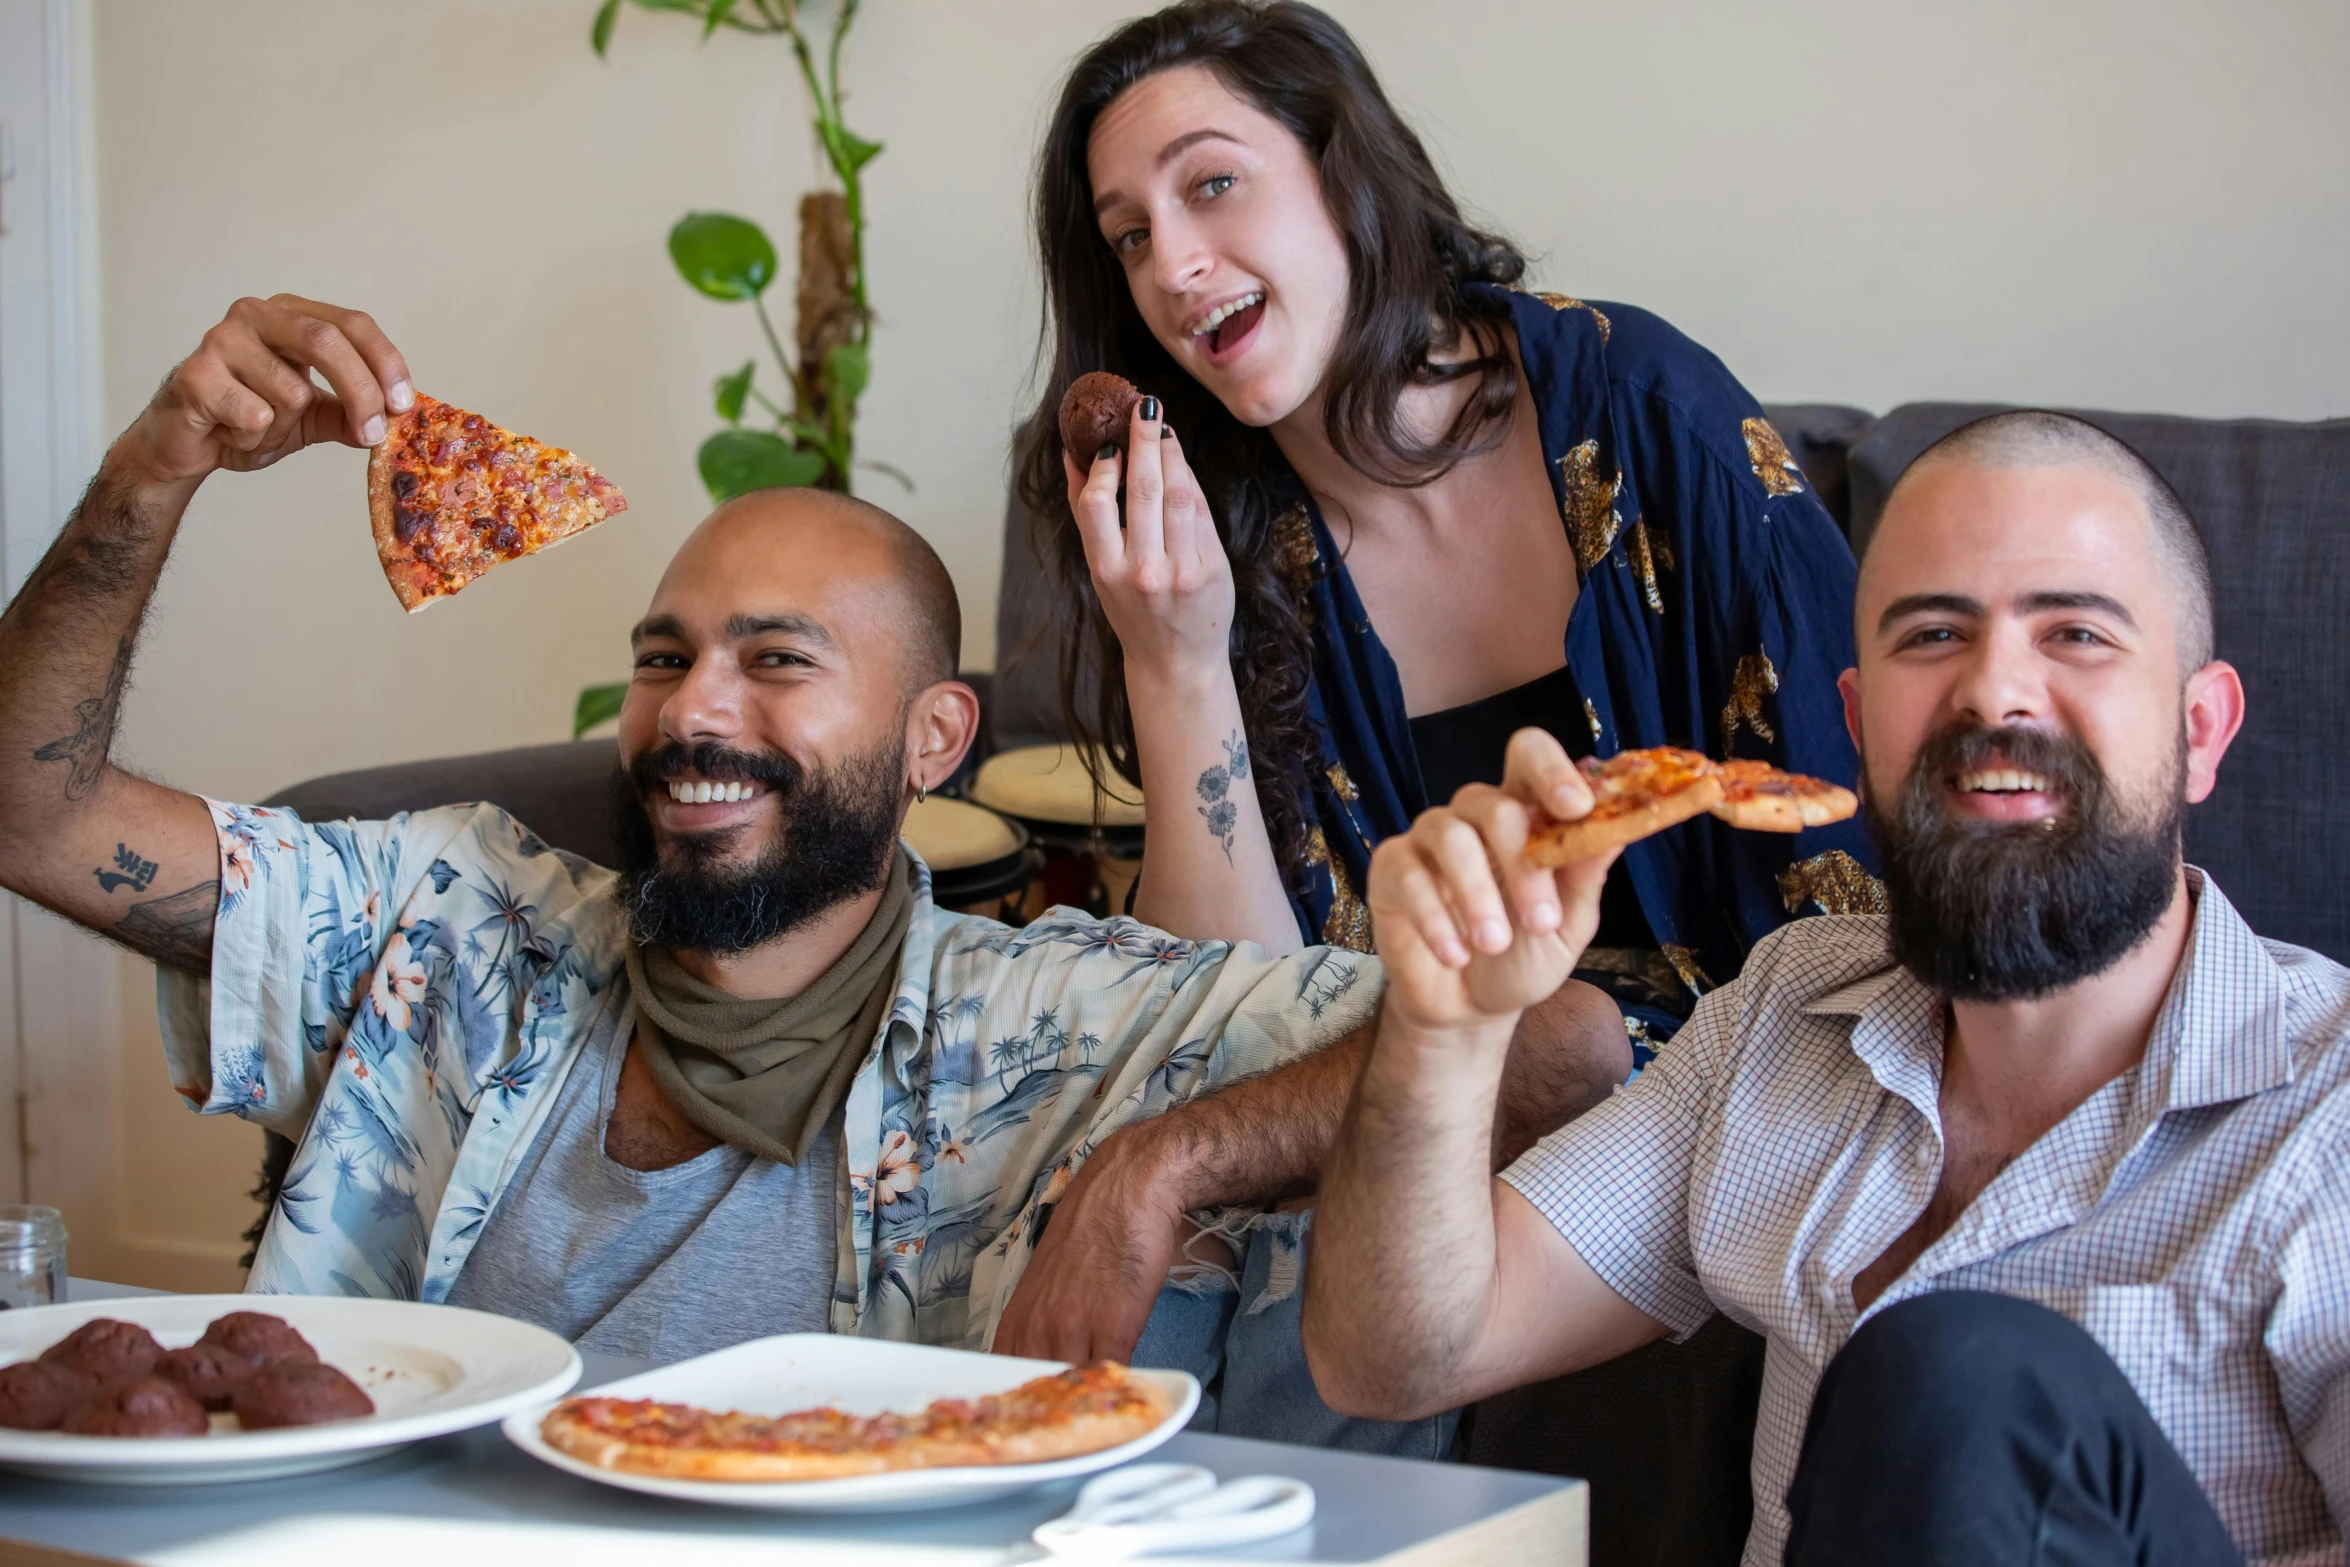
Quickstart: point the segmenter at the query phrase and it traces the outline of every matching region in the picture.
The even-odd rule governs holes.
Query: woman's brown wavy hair
[[[1277,513],[1274,481],[1283,463],[1268,432],[1243,425],[1167,354],[1138,315],[1120,261],[1097,229],[1086,154],[1094,121],[1123,91],[1163,69],[1198,66],[1295,134],[1318,166],[1324,200],[1344,241],[1350,268],[1349,311],[1326,376],[1325,431],[1336,452],[1365,475],[1393,485],[1424,485],[1499,437],[1515,400],[1519,372],[1499,330],[1506,311],[1471,295],[1471,283],[1514,284],[1526,265],[1511,243],[1468,223],[1346,30],[1323,12],[1292,0],[1187,0],[1122,26],[1078,61],[1066,82],[1039,155],[1035,218],[1045,284],[1045,338],[1051,361],[1043,396],[1016,443],[1015,478],[1050,586],[1062,712],[1071,734],[1136,785],[1140,780],[1120,649],[1096,596],[1067,501],[1056,409],[1069,384],[1086,371],[1112,370],[1160,397],[1204,491],[1232,564],[1238,594],[1231,651],[1259,802],[1285,879],[1304,863],[1307,794],[1320,751],[1307,711],[1313,652],[1303,609],[1303,543]],[[1397,404],[1407,386],[1473,378],[1477,387],[1449,428],[1429,442],[1405,427]],[[1466,343],[1468,356],[1434,364]]]

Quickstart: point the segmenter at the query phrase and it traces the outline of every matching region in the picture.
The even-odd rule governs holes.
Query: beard
[[[639,945],[729,955],[763,945],[882,885],[894,860],[903,794],[903,739],[825,770],[807,769],[781,753],[738,751],[708,741],[691,747],[674,743],[645,753],[611,775],[611,809],[621,860],[618,894]],[[730,855],[748,828],[675,834],[665,844],[656,838],[645,800],[688,769],[713,782],[745,781],[764,785],[775,801],[780,823],[763,852],[745,864]]]
[[[1882,855],[1893,957],[1915,977],[1951,999],[1996,1002],[2043,997],[2108,969],[2148,936],[2174,898],[2182,852],[2184,745],[2148,807],[2132,813],[2093,756],[2077,739],[2036,729],[1960,725],[1944,729],[1927,740],[1888,812],[1864,791],[1865,821]],[[1949,808],[1944,783],[1959,773],[1991,765],[2038,773],[2062,807],[2057,816],[2033,822],[1995,822],[1959,816]]]

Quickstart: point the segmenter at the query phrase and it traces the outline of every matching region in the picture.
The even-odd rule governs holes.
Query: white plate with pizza
[[[1090,1367],[819,1333],[764,1338],[607,1384],[586,1395],[516,1411],[503,1422],[507,1436],[532,1457],[585,1479],[647,1494],[731,1506],[807,1512],[905,1511],[973,1503],[1124,1464],[1156,1448],[1182,1429],[1198,1405],[1200,1385],[1187,1373],[1099,1364]]]
[[[358,1462],[411,1442],[494,1422],[520,1406],[541,1406],[570,1388],[583,1369],[577,1353],[561,1337],[528,1323],[456,1307],[362,1298],[224,1294],[135,1296],[0,1312],[0,1454],[0,1467],[46,1478],[118,1484],[200,1484],[281,1477]]]

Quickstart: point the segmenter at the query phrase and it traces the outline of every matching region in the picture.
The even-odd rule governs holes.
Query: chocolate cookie
[[[121,1378],[102,1385],[66,1418],[61,1429],[69,1433],[137,1437],[204,1436],[211,1427],[203,1407],[184,1390],[155,1376]]]
[[[0,1427],[38,1431],[55,1430],[95,1387],[94,1381],[58,1362],[36,1359],[0,1367]]]
[[[282,1362],[255,1373],[236,1390],[231,1405],[242,1428],[251,1430],[310,1425],[371,1415],[376,1407],[367,1394],[339,1369],[319,1363]]]
[[[258,1368],[283,1363],[316,1363],[319,1358],[314,1348],[288,1323],[277,1316],[241,1310],[225,1315],[209,1324],[199,1343],[219,1346],[247,1359]]]
[[[223,1344],[204,1341],[164,1352],[153,1369],[153,1374],[182,1388],[208,1411],[227,1410],[236,1388],[258,1371],[254,1361]]]
[[[1073,383],[1061,402],[1058,418],[1063,445],[1081,471],[1090,467],[1104,446],[1124,447],[1133,410],[1141,395],[1131,382],[1111,372],[1095,371],[1081,376]]]
[[[106,1381],[147,1376],[163,1353],[161,1346],[144,1327],[114,1319],[96,1318],[84,1324],[42,1353],[41,1360],[56,1363],[96,1380]]]

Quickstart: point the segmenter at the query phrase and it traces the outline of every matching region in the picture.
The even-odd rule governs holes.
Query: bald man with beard
[[[452,1302],[526,1317],[594,1350],[672,1360],[774,1332],[821,1329],[985,1349],[1019,1293],[1023,1344],[1074,1358],[1131,1351],[1193,1210],[1309,1189],[1334,1133],[1381,984],[1376,961],[1319,948],[1283,958],[1057,910],[1022,930],[941,910],[899,831],[910,803],[952,775],[974,737],[977,698],[954,674],[961,626],[952,583],[924,540],[878,507],[813,490],[764,491],[721,506],[678,549],[635,629],[612,796],[624,863],[605,869],[549,848],[495,805],[454,806],[376,822],[320,822],[190,795],[116,765],[109,748],[142,617],[192,495],[213,473],[257,471],[314,444],[372,445],[415,394],[403,356],[365,314],[286,296],[235,304],[112,447],[75,513],[0,625],[0,882],[159,964],[165,1046],[177,1090],[202,1112],[243,1116],[298,1144],[247,1287]],[[1553,1046],[1589,1034],[1588,1018],[1532,1026],[1496,1141],[1505,1156],[1606,1090]],[[101,875],[120,845],[157,868],[139,885]]]
[[[1842,678],[1870,826],[1886,869],[1886,913],[1800,921],[1767,938],[1636,1082],[1493,1177],[1476,1157],[1517,1009],[1558,984],[1593,925],[1603,865],[1534,873],[1519,858],[1530,805],[1578,813],[1555,741],[1521,734],[1503,788],[1468,791],[1378,851],[1371,888],[1389,980],[1381,1027],[1323,1190],[1305,1340],[1321,1392],[1338,1409],[1398,1419],[1592,1364],[1724,1313],[1767,1338],[1747,1563],[2342,1563],[2350,1487],[2350,970],[2250,931],[2210,876],[2181,862],[2184,811],[2211,793],[2246,702],[2237,672],[2213,656],[2210,572],[2192,520],[2166,483],[2128,446],[2076,418],[2022,411],[1968,425],[1923,454],[1893,491],[1858,577],[1858,666]]]

